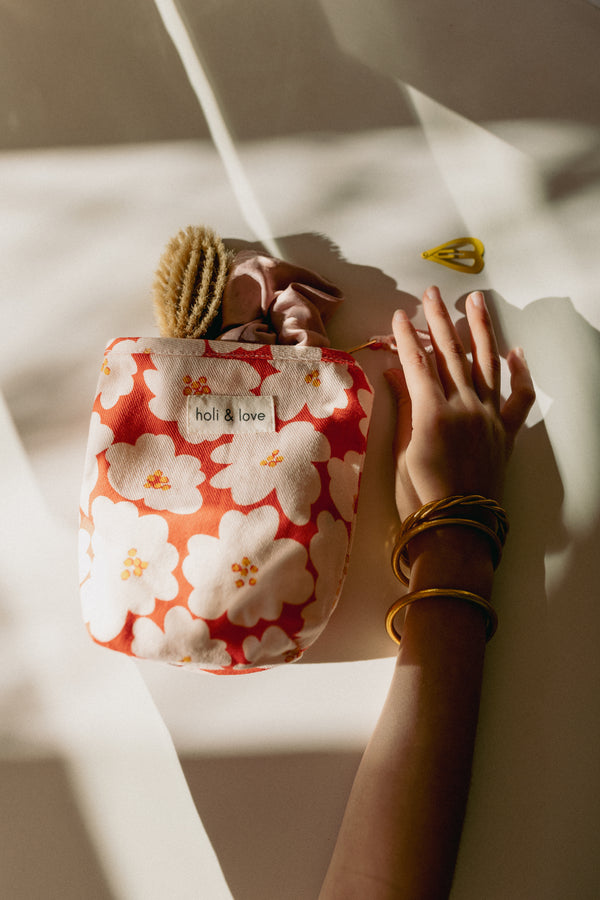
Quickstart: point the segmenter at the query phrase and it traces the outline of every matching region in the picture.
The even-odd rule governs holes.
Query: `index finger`
[[[399,356],[408,390],[413,406],[444,400],[445,396],[432,355],[427,353],[420,342],[415,329],[404,310],[396,310],[392,320],[392,326]]]

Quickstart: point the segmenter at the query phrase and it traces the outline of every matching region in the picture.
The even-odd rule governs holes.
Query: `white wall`
[[[93,392],[104,343],[114,335],[155,333],[148,296],[155,263],[168,236],[189,222],[205,222],[226,236],[254,242],[258,236],[218,153],[178,58],[152,3],[54,4],[15,0],[0,9],[0,111],[0,189],[2,342],[0,355],[2,510],[0,522],[0,783],[0,894],[15,900],[58,898],[300,900],[316,896],[358,759],[383,701],[394,654],[381,623],[397,587],[387,565],[396,522],[389,487],[390,402],[381,372],[392,363],[387,354],[360,357],[377,391],[352,567],[339,608],[325,633],[300,665],[247,678],[210,678],[132,662],[91,645],[79,620],[76,565],[76,531],[79,482]],[[452,900],[591,900],[600,893],[596,839],[598,816],[598,594],[600,302],[599,11],[583,0],[505,4],[353,2],[186,1],[181,6],[233,141],[238,167],[283,255],[322,271],[343,289],[347,300],[330,327],[333,344],[343,348],[386,330],[399,303],[421,323],[418,298],[429,282],[438,283],[460,322],[466,292],[486,289],[504,349],[525,346],[539,398],[516,450],[505,497],[513,528],[495,591],[501,626],[488,651],[474,781]],[[422,261],[421,251],[460,234],[475,234],[486,244],[486,268],[475,278]]]

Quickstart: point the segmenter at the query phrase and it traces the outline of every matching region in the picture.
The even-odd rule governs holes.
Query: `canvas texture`
[[[91,637],[101,645],[140,658],[160,660],[178,666],[227,674],[250,672],[297,660],[322,632],[338,601],[348,565],[373,398],[372,389],[363,371],[349,354],[327,348],[181,339],[136,337],[114,339],[105,350],[91,419],[80,505],[80,576],[83,617]]]

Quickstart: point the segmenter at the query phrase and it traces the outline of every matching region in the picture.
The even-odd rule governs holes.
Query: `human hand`
[[[427,502],[456,494],[479,494],[500,501],[506,467],[515,439],[535,399],[533,384],[522,350],[512,350],[508,356],[511,394],[503,403],[500,394],[500,359],[492,324],[481,292],[468,295],[466,310],[472,345],[473,363],[469,361],[437,287],[431,287],[423,297],[424,308],[433,346],[433,353],[426,353],[405,311],[395,312],[392,325],[402,369],[392,369],[385,373],[397,399],[397,424],[395,444],[396,468],[396,499],[399,515],[403,519]]]

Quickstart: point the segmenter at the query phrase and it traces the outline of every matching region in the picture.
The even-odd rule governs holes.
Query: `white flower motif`
[[[81,586],[90,573],[91,567],[91,558],[89,552],[91,545],[91,537],[87,529],[80,527],[78,534],[79,579],[79,582]]]
[[[106,458],[109,463],[108,478],[113,488],[123,497],[133,501],[142,499],[148,508],[184,514],[196,512],[202,506],[202,496],[198,488],[206,477],[197,458],[184,454],[176,454],[173,440],[167,435],[155,435],[147,433],[139,437],[134,446],[124,442],[115,443],[107,450]]]
[[[210,483],[214,488],[230,489],[235,503],[241,505],[250,505],[262,500],[275,490],[283,512],[293,524],[302,525],[309,521],[311,504],[319,497],[321,489],[320,477],[313,463],[328,460],[331,452],[327,438],[307,422],[293,422],[283,427],[277,434],[259,433],[235,435],[230,443],[220,445],[213,450],[211,459],[216,462],[230,464],[212,478]]]
[[[186,427],[187,417],[187,397],[194,394],[211,394],[231,396],[244,396],[260,384],[260,376],[253,366],[242,360],[228,361],[191,355],[151,356],[156,369],[145,370],[144,375],[147,386],[154,395],[148,404],[151,411],[156,417],[164,421],[176,421],[183,437],[190,442],[199,442],[205,439],[202,434],[189,434]]]
[[[143,345],[143,352],[148,353],[153,360],[157,357],[161,357],[192,356],[203,356],[205,351],[205,341],[201,339],[194,340],[193,343],[187,343],[183,345],[181,338],[163,337],[157,337],[149,337],[137,338]],[[185,352],[181,347],[185,346]]]
[[[205,622],[200,619],[194,619],[187,609],[177,605],[167,612],[164,619],[164,631],[150,618],[138,618],[133,626],[134,639],[132,645],[132,650],[135,655],[147,659],[153,659],[176,664],[190,665],[199,664],[208,668],[217,668],[230,666],[232,661],[230,655],[226,651],[226,642],[211,638],[209,630]]]
[[[354,451],[348,451],[342,460],[338,458],[332,458],[328,464],[328,472],[330,476],[330,484],[329,488],[331,497],[340,513],[346,521],[353,521],[355,506],[358,493],[359,479],[364,456]]]
[[[317,364],[322,360],[322,351],[321,347],[305,346],[304,345],[300,348],[296,346],[273,344],[270,348],[272,358],[277,365],[282,361],[293,359],[294,361],[300,359],[305,362]]]
[[[85,512],[89,514],[89,498],[96,484],[99,470],[97,456],[109,447],[114,439],[114,434],[111,428],[101,422],[101,418],[97,412],[93,412],[91,418],[80,498],[80,505]]]
[[[249,627],[255,625],[259,619],[276,620],[281,614],[283,602],[301,604],[309,598],[313,589],[313,578],[306,569],[307,553],[303,545],[294,540],[285,538],[274,540],[279,526],[279,516],[272,506],[263,506],[246,514],[233,510],[228,511],[221,518],[218,538],[203,534],[192,535],[188,543],[189,554],[183,562],[183,573],[193,588],[187,603],[195,614],[207,619],[219,618],[225,611],[232,623]]]
[[[313,360],[306,360],[302,358],[289,365],[281,372],[265,377],[260,393],[273,395],[276,399],[277,416],[285,422],[295,417],[306,404],[311,415],[316,418],[325,418],[330,416],[335,409],[345,409],[348,405],[348,395],[345,390],[352,386],[353,381],[345,366],[329,362],[325,365]]]
[[[211,340],[207,342],[211,351],[222,355],[226,355],[238,350],[243,349],[247,350],[251,352],[256,352],[257,346],[255,343],[249,343],[234,341],[229,341]]]
[[[336,520],[328,511],[322,511],[317,518],[318,529],[310,543],[310,558],[318,573],[315,591],[316,600],[301,611],[306,624],[301,633],[302,640],[305,645],[315,640],[324,628],[337,602],[340,593],[348,562],[349,543],[347,528],[341,520]]]
[[[295,642],[287,635],[285,631],[277,626],[269,626],[263,634],[262,639],[252,635],[244,640],[242,646],[244,654],[249,662],[255,665],[265,665],[270,666],[283,662],[290,662],[298,659],[301,654]]]
[[[364,436],[366,437],[368,432],[373,404],[373,393],[365,389],[359,389],[357,393],[357,397],[360,404],[365,413],[365,417],[360,420],[359,426]]]
[[[178,594],[178,583],[172,573],[178,561],[177,549],[168,542],[168,529],[165,520],[156,515],[139,516],[136,507],[128,502],[113,503],[105,497],[97,497],[92,504],[92,515],[94,526],[92,541],[93,558],[89,577],[82,585],[81,594],[84,617],[93,636],[99,641],[106,642],[116,637],[125,623],[129,610],[137,615],[148,615],[153,611],[156,599],[171,601]]]
[[[130,354],[140,352],[137,340],[121,340],[107,352],[101,367],[102,374],[100,380],[100,402],[104,409],[112,408],[118,401],[120,397],[130,393],[133,388],[133,376],[137,370],[137,363]]]

